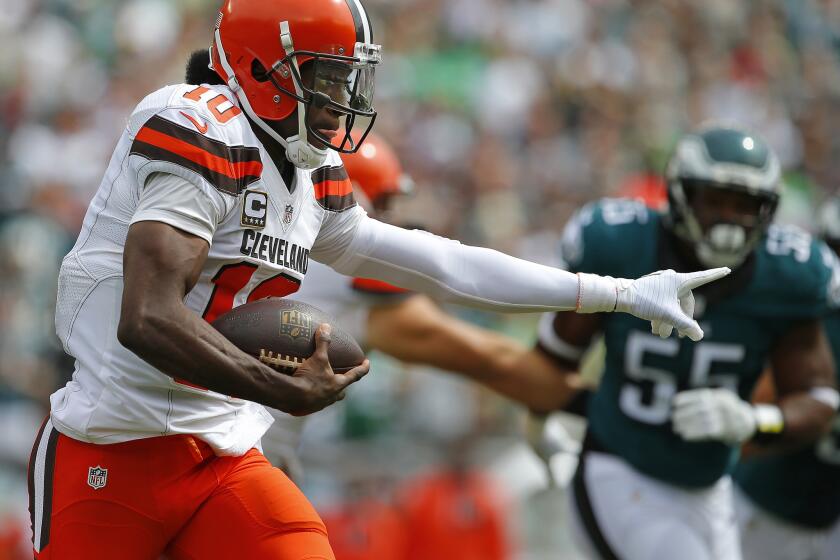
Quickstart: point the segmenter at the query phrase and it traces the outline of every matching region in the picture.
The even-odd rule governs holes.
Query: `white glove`
[[[552,459],[560,453],[577,455],[580,451],[580,444],[575,441],[558,419],[547,415],[528,413],[526,421],[526,440],[533,451],[545,466],[548,477],[549,486],[558,486],[552,467]]]
[[[715,440],[730,444],[739,444],[751,438],[756,433],[757,421],[755,407],[740,398],[730,390],[719,388],[703,388],[680,392],[673,399],[672,425],[674,432],[687,441]]]
[[[695,341],[702,339],[703,333],[698,324],[693,318],[694,304],[694,297],[691,290],[710,282],[723,278],[731,272],[729,268],[724,267],[689,273],[677,273],[673,270],[659,271],[634,280],[618,279],[587,274],[580,274],[578,312],[622,311],[652,322],[652,332],[664,338],[670,336],[675,326],[680,336],[687,336]],[[614,300],[611,293],[614,289],[615,295]]]

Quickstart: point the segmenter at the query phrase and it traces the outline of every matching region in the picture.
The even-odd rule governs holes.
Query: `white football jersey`
[[[215,223],[208,257],[197,283],[184,300],[188,308],[210,321],[233,307],[268,296],[285,296],[296,292],[308,270],[311,254],[329,263],[335,256],[335,240],[352,235],[365,214],[354,202],[350,184],[338,154],[331,152],[325,166],[312,171],[297,169],[289,189],[226,86],[175,85],[164,88],[144,99],[131,115],[98,191],[89,207],[78,240],[64,260],[60,273],[56,328],[65,350],[77,360],[72,381],[51,396],[51,418],[57,429],[69,437],[92,443],[114,443],[140,438],[176,434],[193,434],[209,443],[219,455],[239,455],[256,445],[273,420],[261,405],[185,384],[153,367],[121,345],[117,339],[123,285],[122,252],[130,223],[145,220],[163,221],[191,232],[188,211],[135,216],[148,176],[165,172],[190,182],[211,208]]]

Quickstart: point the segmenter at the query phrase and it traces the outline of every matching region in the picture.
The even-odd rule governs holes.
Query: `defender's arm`
[[[835,367],[828,341],[820,322],[813,320],[798,324],[782,337],[771,357],[773,376],[777,396],[776,404],[783,420],[782,429],[777,440],[779,444],[797,445],[811,442],[830,429],[830,423],[838,407],[838,395],[833,383]]]
[[[774,449],[783,450],[812,442],[829,429],[831,421],[838,406],[838,394],[833,385],[834,366],[828,344],[820,322],[816,320],[807,320],[797,324],[781,337],[771,355],[771,362],[777,393],[776,404],[751,404],[740,399],[738,395],[726,389],[699,389],[684,391],[674,398],[673,426],[675,431],[688,441],[719,440],[731,444],[738,444],[751,440],[759,444],[772,445]]]
[[[578,388],[576,376],[567,376],[544,355],[500,334],[477,327],[445,313],[426,296],[413,295],[394,305],[376,306],[370,310],[367,323],[368,342],[372,347],[400,360],[413,363],[421,363],[460,374],[526,406],[535,412],[548,412],[561,408]]]

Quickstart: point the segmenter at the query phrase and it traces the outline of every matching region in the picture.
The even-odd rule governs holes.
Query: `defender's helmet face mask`
[[[668,165],[666,176],[668,184],[669,218],[667,222],[676,235],[692,246],[700,263],[709,267],[729,266],[735,267],[743,263],[753,250],[772,221],[778,204],[780,189],[780,167],[774,152],[760,139],[744,131],[730,127],[707,127],[682,139]]]
[[[329,148],[347,154],[357,150],[373,125],[376,115],[372,102],[375,68],[381,60],[381,46],[372,43],[371,26],[360,0],[226,0],[219,14],[211,48],[211,65],[233,91],[251,121],[273,139],[285,147],[288,159],[298,168],[311,169],[323,165]],[[278,121],[284,121],[285,134],[278,133]],[[297,133],[289,135],[287,124],[291,124]],[[357,130],[358,142],[350,135]],[[333,132],[337,121],[339,130]]]

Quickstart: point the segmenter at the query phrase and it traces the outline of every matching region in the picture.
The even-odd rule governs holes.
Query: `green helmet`
[[[675,234],[694,247],[697,258],[703,265],[711,267],[740,265],[752,251],[772,221],[778,204],[781,186],[781,171],[778,158],[766,142],[756,135],[734,126],[707,125],[681,138],[666,168],[670,219],[666,221]],[[701,189],[718,189],[743,193],[756,198],[759,202],[754,224],[749,228],[721,220],[704,231],[691,205],[692,195]]]

